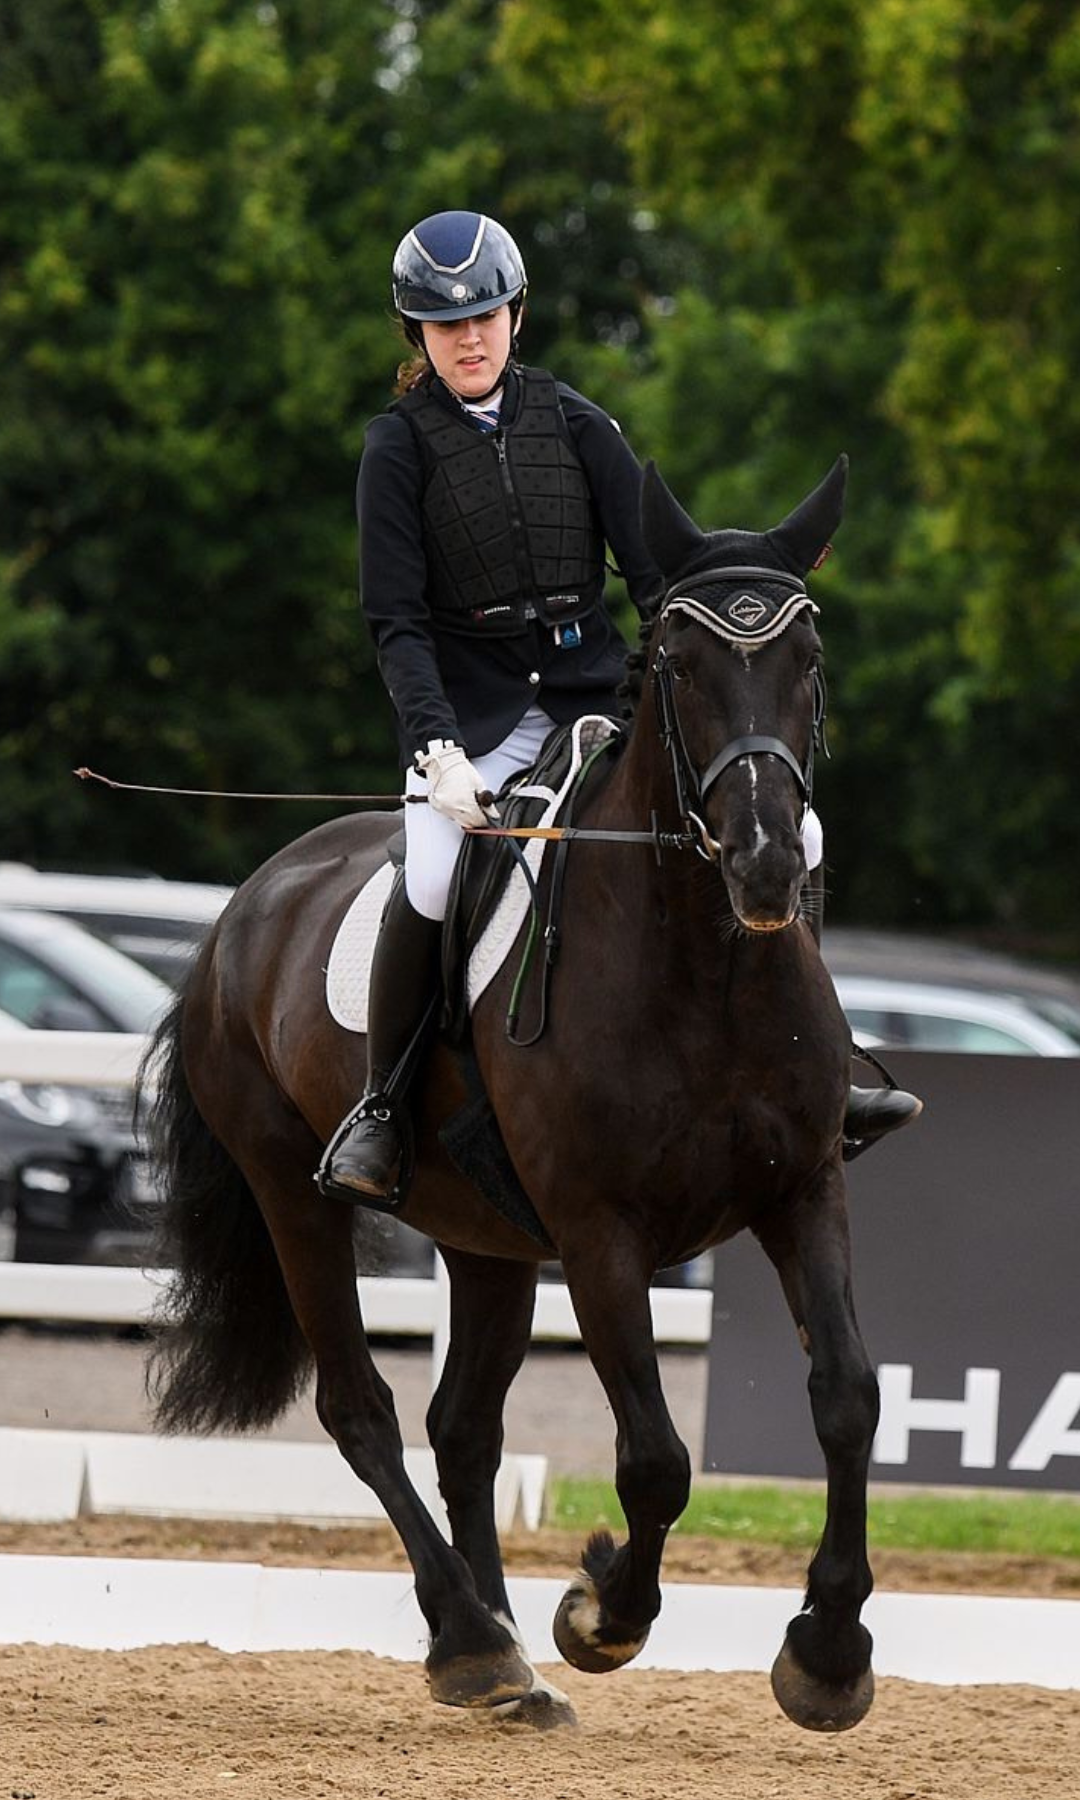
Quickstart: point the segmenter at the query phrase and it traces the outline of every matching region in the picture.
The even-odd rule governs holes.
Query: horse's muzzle
[[[736,916],[740,925],[745,931],[760,935],[775,933],[788,929],[798,916],[798,909],[783,919],[766,919],[743,916],[736,911]]]
[[[806,863],[800,844],[788,846],[770,840],[746,849],[723,850],[722,868],[733,912],[745,931],[763,934],[785,930],[800,915],[802,891],[807,879]]]

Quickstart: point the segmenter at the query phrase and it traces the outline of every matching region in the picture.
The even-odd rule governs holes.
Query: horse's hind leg
[[[782,1709],[795,1723],[814,1730],[840,1731],[858,1724],[873,1703],[872,1639],[859,1617],[873,1584],[866,1551],[866,1491],[869,1460],[878,1417],[878,1386],[856,1323],[851,1293],[849,1241],[842,1175],[832,1168],[823,1171],[819,1184],[759,1235],[778,1270],[786,1297],[811,1363],[809,1389],[815,1429],[827,1464],[827,1510],[822,1539],[809,1567],[803,1611],[791,1620],[772,1674],[773,1690]]]
[[[317,1409],[321,1421],[358,1477],[373,1489],[402,1540],[416,1576],[416,1598],[432,1635],[426,1665],[432,1696],[445,1704],[490,1707],[529,1693],[534,1679],[511,1631],[495,1617],[476,1592],[473,1577],[462,1556],[445,1541],[407,1477],[392,1393],[373,1363],[360,1315],[351,1242],[352,1208],[317,1198],[310,1174],[314,1161],[309,1144],[295,1161],[284,1153],[280,1128],[268,1151],[247,1158],[247,1171],[271,1231],[295,1314],[314,1355],[317,1372]],[[311,1196],[306,1206],[298,1196]]]
[[[508,1599],[495,1520],[494,1485],[502,1454],[504,1406],[507,1392],[522,1363],[529,1342],[536,1282],[536,1266],[477,1256],[446,1248],[442,1252],[450,1275],[451,1311],[448,1355],[427,1415],[428,1434],[436,1455],[440,1487],[451,1528],[452,1541],[470,1566],[480,1598],[521,1642]],[[534,1686],[527,1695],[500,1711],[540,1728],[575,1723],[573,1710],[565,1694],[534,1672]]]

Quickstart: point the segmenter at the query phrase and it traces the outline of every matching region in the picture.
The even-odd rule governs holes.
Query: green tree
[[[83,762],[122,779],[195,787],[285,790],[386,779],[389,742],[376,679],[366,670],[356,612],[351,484],[368,397],[383,380],[384,257],[365,251],[386,236],[379,150],[392,105],[378,78],[392,9],[345,0],[278,9],[220,0],[153,5],[125,0],[5,0],[0,65],[0,678],[6,855],[136,861],[176,873],[240,874],[271,831],[284,839],[305,820],[249,808],[107,799],[72,782],[70,768]]]
[[[478,0],[426,7],[408,0],[291,0],[273,7],[248,0],[3,0],[0,18],[0,688],[4,721],[0,752],[7,827],[4,853],[47,862],[134,862],[176,873],[234,876],[325,810],[109,797],[74,783],[69,770],[84,763],[122,780],[239,790],[389,790],[397,778],[389,710],[357,615],[351,486],[365,419],[388,400],[397,350],[389,316],[389,257],[402,230],[424,212],[452,205],[487,206],[519,232],[534,279],[527,354],[566,367],[581,333],[624,340],[637,330],[649,233],[636,248],[627,219],[624,160],[592,107],[568,117],[561,161],[537,157],[537,131],[488,58],[496,7]]]
[[[767,516],[842,446],[852,451],[852,494],[833,576],[820,584],[836,699],[834,767],[823,780],[840,909],[871,917],[1070,930],[1080,867],[1080,821],[1066,801],[1064,773],[1077,754],[1077,525],[1072,490],[1077,454],[1078,101],[1080,19],[1051,0],[876,0],[872,7],[848,0],[656,7],[639,0],[508,0],[499,51],[508,76],[537,104],[597,95],[631,156],[645,205],[692,226],[697,255],[654,337],[655,362],[638,390],[646,427],[700,517],[747,520],[751,505]]]
[[[394,243],[411,220],[444,206],[478,206],[503,218],[521,242],[532,276],[525,351],[607,403],[703,523],[770,524],[844,448],[853,458],[848,518],[818,589],[833,687],[833,763],[821,776],[838,915],[1068,932],[1080,869],[1080,820],[1066,790],[1080,745],[1080,556],[1071,475],[1076,463],[1080,19],[1051,0],[765,0],[681,0],[96,0],[0,0],[0,764],[8,853],[55,861],[149,862],[171,873],[234,875],[318,815],[299,809],[104,799],[70,780],[73,763],[175,786],[366,790],[395,782],[389,711],[357,618],[351,483],[365,419],[387,401],[395,356],[386,276]]]

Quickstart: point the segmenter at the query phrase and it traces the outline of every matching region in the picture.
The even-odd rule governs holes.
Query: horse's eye
[[[668,662],[669,669],[674,679],[679,682],[686,682],[690,680],[690,675],[683,661],[677,657],[669,657]]]

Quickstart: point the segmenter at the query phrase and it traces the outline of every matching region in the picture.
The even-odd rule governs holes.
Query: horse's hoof
[[[568,1588],[557,1609],[552,1626],[553,1637],[560,1654],[571,1666],[588,1673],[607,1673],[628,1663],[640,1652],[648,1637],[648,1627],[636,1637],[611,1642],[602,1635],[600,1602],[592,1579],[583,1572]]]
[[[804,1729],[825,1732],[838,1732],[848,1730],[859,1724],[869,1710],[874,1698],[874,1676],[870,1667],[850,1683],[838,1686],[827,1684],[808,1674],[801,1666],[785,1641],[774,1663],[771,1674],[771,1685],[776,1700],[788,1718]]]
[[[495,1707],[495,1715],[500,1724],[546,1731],[577,1726],[577,1717],[569,1698],[558,1689],[540,1681],[530,1693],[517,1700]]]
[[[461,1655],[434,1665],[428,1660],[427,1675],[432,1698],[440,1704],[471,1708],[490,1708],[522,1699],[530,1694],[534,1683],[533,1671],[514,1647],[500,1652],[474,1655]]]

